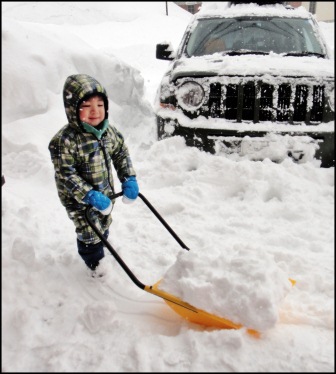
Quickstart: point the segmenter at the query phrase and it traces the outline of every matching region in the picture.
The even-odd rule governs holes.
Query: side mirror
[[[157,59],[166,60],[173,60],[174,58],[174,52],[172,47],[171,44],[163,43],[161,44],[157,44],[156,47],[156,57]]]

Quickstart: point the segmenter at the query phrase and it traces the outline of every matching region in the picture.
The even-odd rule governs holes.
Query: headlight
[[[202,105],[205,95],[202,86],[195,82],[187,82],[178,88],[176,95],[179,105],[184,109],[189,111],[193,111],[197,109]]]

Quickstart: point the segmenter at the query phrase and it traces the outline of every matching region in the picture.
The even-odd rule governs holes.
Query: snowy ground
[[[334,372],[334,168],[322,169],[314,162],[298,165],[289,160],[276,164],[269,161],[253,162],[245,159],[231,160],[222,156],[213,156],[185,146],[181,138],[156,141],[152,106],[156,89],[168,63],[155,59],[155,44],[169,39],[176,48],[191,15],[169,1],[167,18],[165,2],[142,3],[116,2],[2,2],[2,99],[2,173],[7,179],[2,191],[2,372],[268,372]],[[234,330],[207,328],[187,322],[169,308],[163,300],[137,288],[108,252],[102,264],[108,275],[98,279],[92,279],[77,252],[74,228],[57,196],[53,169],[48,150],[49,140],[66,121],[62,98],[62,88],[67,75],[82,72],[92,75],[107,87],[111,102],[110,117],[124,134],[131,152],[141,191],[189,248],[189,252],[179,246],[139,198],[133,205],[125,205],[118,199],[114,211],[109,241],[142,283],[150,285],[163,278],[179,293],[181,283],[187,299],[198,284],[198,304],[215,298],[216,302],[204,306],[212,313],[218,308],[232,318],[245,319],[243,324],[260,327],[262,333],[259,340],[248,334],[245,328]],[[334,24],[320,23],[330,48],[334,45]],[[284,284],[292,277],[298,282],[292,288]],[[185,264],[185,274],[175,274],[181,264]]]

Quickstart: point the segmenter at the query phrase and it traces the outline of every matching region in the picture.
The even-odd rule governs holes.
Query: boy
[[[133,168],[129,152],[122,135],[115,127],[109,124],[108,117],[108,98],[105,88],[95,79],[85,74],[70,75],[65,82],[63,90],[63,99],[68,122],[52,139],[48,145],[55,171],[55,180],[60,200],[66,209],[68,215],[76,227],[78,252],[88,267],[93,271],[97,268],[99,262],[104,256],[103,244],[100,239],[88,224],[85,217],[85,211],[88,205],[94,206],[92,220],[106,239],[109,233],[108,229],[112,222],[111,212],[114,205],[110,198],[115,193],[111,161],[122,184],[123,202],[132,202],[137,198],[139,191],[135,172]]]

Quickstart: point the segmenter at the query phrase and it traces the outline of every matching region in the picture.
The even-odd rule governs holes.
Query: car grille
[[[276,85],[260,81],[247,81],[243,83],[223,83],[207,81],[204,78],[203,81],[198,82],[203,86],[206,97],[203,105],[200,109],[196,116],[203,115],[207,118],[223,118],[239,122],[246,121],[252,121],[256,123],[262,121],[285,122],[289,123],[304,122],[307,124],[314,124],[331,121],[334,117],[326,103],[326,85],[320,84],[297,83],[298,79],[294,82],[284,82]],[[195,113],[188,117],[196,118]]]

